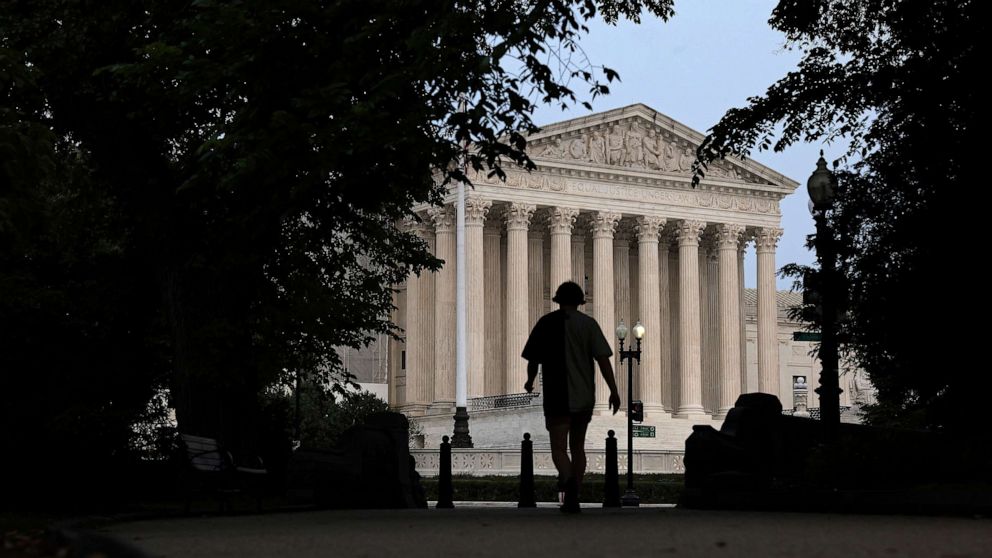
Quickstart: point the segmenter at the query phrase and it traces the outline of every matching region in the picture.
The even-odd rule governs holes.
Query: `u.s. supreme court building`
[[[635,438],[635,466],[640,471],[679,472],[684,442],[694,424],[718,425],[741,392],[759,391],[778,395],[787,409],[793,408],[793,385],[798,375],[815,384],[819,366],[809,354],[810,344],[791,340],[798,325],[787,320],[786,307],[800,295],[776,292],[776,245],[782,233],[779,204],[799,183],[749,159],[715,162],[697,188],[691,186],[691,163],[703,135],[646,106],[639,104],[549,125],[529,138],[528,151],[538,169],[530,172],[508,167],[506,182],[479,174],[466,195],[467,385],[473,450],[455,450],[455,472],[494,473],[518,471],[520,439],[528,431],[535,440],[537,472],[552,472],[539,396],[523,394],[527,363],[519,356],[530,330],[540,316],[558,307],[550,299],[559,283],[571,279],[584,287],[588,304],[579,308],[596,319],[616,351],[615,327],[621,319],[629,326],[639,319],[646,329],[640,364],[634,366],[633,395],[644,403],[645,425],[655,426],[655,438]],[[421,471],[435,470],[440,436],[452,434],[455,397],[455,271],[456,235],[453,191],[444,207],[422,208],[422,222],[410,225],[446,263],[439,272],[411,276],[395,295],[393,321],[405,330],[405,341],[388,343],[389,403],[417,424],[425,450],[415,452]],[[626,447],[626,420],[623,411],[613,417],[607,409],[608,388],[597,374],[597,405],[587,439],[591,471],[602,467],[603,439],[611,428]],[[757,290],[744,290],[744,253],[752,247],[757,253]],[[622,399],[626,405],[627,366],[613,361]],[[841,404],[853,404],[851,390],[846,388]],[[816,396],[809,390],[809,407],[817,407]]]

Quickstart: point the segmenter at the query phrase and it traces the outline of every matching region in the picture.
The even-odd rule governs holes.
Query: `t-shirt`
[[[591,410],[595,402],[595,357],[612,356],[612,351],[597,322],[591,317],[577,310],[560,309],[544,316],[537,322],[530,335],[522,353],[523,358],[542,365],[544,413],[551,416]]]

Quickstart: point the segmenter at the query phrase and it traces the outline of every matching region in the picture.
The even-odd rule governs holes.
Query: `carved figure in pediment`
[[[682,172],[688,172],[691,170],[691,166],[694,159],[694,156],[691,149],[687,146],[686,146],[681,149],[679,155],[678,166],[678,170]]]
[[[571,140],[568,145],[568,153],[571,158],[585,161],[587,148],[585,139],[581,137],[578,137]]]
[[[710,166],[709,171],[712,175],[719,177],[736,179],[738,176],[735,168],[730,163],[724,162],[716,162]]]
[[[679,154],[676,150],[676,148],[672,143],[664,142],[663,170],[670,172],[675,172],[678,168],[678,160]]]
[[[656,136],[654,130],[648,130],[648,136],[643,138],[644,165],[648,168],[656,170],[660,170],[664,167],[662,161],[663,155],[663,144],[661,138]]]
[[[644,167],[643,135],[640,133],[638,125],[634,124],[631,127],[625,138],[625,163],[630,166],[639,167]]]
[[[589,140],[589,160],[594,163],[601,164],[606,164],[606,142],[604,136],[598,131],[594,131]]]
[[[619,166],[623,165],[625,158],[625,140],[623,130],[616,129],[607,136],[607,146],[608,164]]]
[[[560,138],[555,138],[546,144],[538,155],[538,156],[543,157],[560,159],[564,157],[564,153]]]

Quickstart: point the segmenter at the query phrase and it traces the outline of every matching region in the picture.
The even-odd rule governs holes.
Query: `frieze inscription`
[[[688,207],[718,208],[722,210],[732,210],[750,213],[779,214],[779,207],[777,201],[769,199],[698,191],[677,191],[661,189],[655,187],[633,186],[574,180],[568,180],[564,177],[508,170],[506,183],[495,177],[487,177],[483,172],[471,176],[473,182],[495,186],[606,197],[612,199],[621,199],[652,202]]]

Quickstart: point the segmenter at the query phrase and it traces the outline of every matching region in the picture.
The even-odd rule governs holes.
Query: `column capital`
[[[412,234],[422,239],[427,238],[428,234],[433,232],[430,226],[421,219],[413,216],[406,216],[401,219],[399,226],[400,229],[404,231]]]
[[[650,242],[658,242],[659,235],[663,229],[667,221],[665,218],[654,216],[638,216],[635,221],[635,229],[639,243]]]
[[[548,224],[549,230],[552,235],[561,234],[567,235],[572,233],[573,226],[579,213],[577,209],[565,207],[553,207],[548,214]]]
[[[590,226],[594,239],[601,238],[612,239],[621,216],[618,212],[600,211],[592,215],[590,219]]]
[[[718,248],[722,250],[725,249],[731,249],[736,250],[740,244],[745,228],[743,225],[735,224],[719,224],[715,229],[715,240]]]
[[[782,236],[783,230],[779,228],[762,228],[755,231],[754,238],[756,244],[756,248],[758,252],[774,251],[776,249],[778,240]]]
[[[536,205],[532,204],[516,203],[510,203],[507,207],[503,215],[507,230],[522,230],[526,231],[529,227],[532,218],[536,209]]]
[[[465,219],[466,225],[473,226],[482,226],[487,215],[492,205],[492,201],[478,196],[467,196],[465,200]]]
[[[677,226],[676,232],[679,246],[699,246],[700,238],[706,226],[706,222],[690,220],[682,220]]]
[[[438,207],[433,207],[428,210],[429,215],[434,224],[437,233],[454,233],[456,224],[456,214],[454,206],[450,205],[445,205]]]

